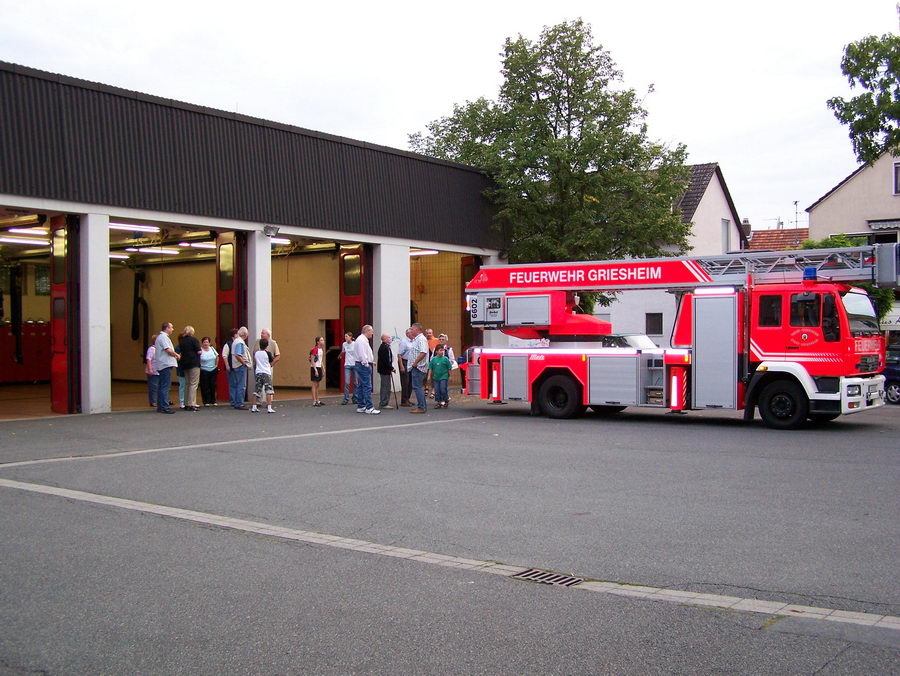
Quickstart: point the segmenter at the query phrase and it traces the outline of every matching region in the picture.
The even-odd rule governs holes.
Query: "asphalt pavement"
[[[339,404],[316,408],[297,402],[280,405],[275,416],[216,408],[164,417],[151,411],[0,423],[0,479],[76,491],[448,556],[550,570],[596,580],[888,616],[900,616],[899,558],[900,407],[889,407],[795,432],[774,432],[726,411],[673,416],[641,409],[606,418],[559,421],[529,416],[527,406],[453,402],[450,409],[411,417],[404,409],[367,417]],[[679,673],[890,673],[900,670],[900,629],[684,605],[554,587],[367,552],[285,540],[195,521],[0,486],[0,673]]]

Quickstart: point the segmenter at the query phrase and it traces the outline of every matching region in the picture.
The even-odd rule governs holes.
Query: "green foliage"
[[[854,150],[860,162],[870,165],[887,150],[896,155],[900,154],[900,74],[900,37],[889,33],[880,37],[868,36],[846,46],[841,65],[842,73],[848,78],[851,88],[861,87],[864,92],[847,100],[835,96],[827,102],[839,121],[849,127],[849,134]]]
[[[800,249],[826,249],[850,247],[867,246],[867,241],[865,237],[852,237],[841,233],[833,235],[821,240],[806,240],[801,243]],[[877,287],[872,283],[859,283],[854,286],[865,289],[875,305],[879,320],[883,319],[892,309],[895,298],[894,289]]]
[[[690,229],[672,209],[689,181],[685,146],[667,147],[648,138],[644,110],[634,90],[620,87],[621,76],[607,51],[594,44],[590,27],[579,20],[544,28],[537,43],[522,37],[506,40],[503,51],[502,83],[497,102],[483,98],[455,106],[452,114],[427,124],[427,133],[410,134],[409,141],[413,151],[482,168],[492,177],[498,187],[489,193],[497,207],[495,222],[509,247],[510,260],[516,262],[597,259],[665,255],[685,249]]]

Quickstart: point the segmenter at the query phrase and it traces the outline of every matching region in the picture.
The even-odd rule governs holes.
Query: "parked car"
[[[888,348],[886,355],[886,365],[882,373],[886,378],[885,389],[887,402],[896,405],[900,405],[900,345]]]

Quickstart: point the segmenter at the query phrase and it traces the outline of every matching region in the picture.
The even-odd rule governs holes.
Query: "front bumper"
[[[879,407],[885,405],[885,377],[881,375],[867,377],[840,377],[839,392],[832,394],[824,394],[820,393],[810,402],[811,410],[815,412],[831,412],[845,414],[850,414]]]

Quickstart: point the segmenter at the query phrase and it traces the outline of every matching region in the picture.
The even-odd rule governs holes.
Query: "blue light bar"
[[[805,267],[803,275],[803,281],[817,281],[817,269],[814,267]]]

